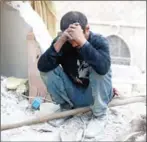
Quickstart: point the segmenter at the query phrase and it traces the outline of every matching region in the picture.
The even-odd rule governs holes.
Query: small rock
[[[131,121],[132,129],[134,132],[140,131],[144,131],[145,133],[146,129],[146,119],[141,118],[143,117],[140,117],[136,118]]]
[[[60,109],[59,105],[58,105],[51,103],[41,103],[40,106],[40,110],[36,112],[37,117],[38,116],[51,114],[55,112]]]
[[[6,88],[12,90],[18,89],[17,88],[18,86],[22,84],[25,84],[27,81],[27,79],[16,78],[14,77],[10,77],[6,79]]]
[[[22,84],[18,86],[16,90],[16,91],[18,94],[22,94],[26,92],[27,92],[28,88],[25,84]]]
[[[51,103],[42,103],[40,106],[40,112],[44,114],[50,114],[55,112],[60,109],[59,105],[58,105]]]

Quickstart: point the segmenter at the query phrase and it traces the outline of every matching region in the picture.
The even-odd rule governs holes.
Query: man
[[[48,91],[51,94],[52,100],[58,104],[60,104],[61,108],[75,108],[79,107],[90,106],[92,110],[95,121],[91,125],[96,126],[96,121],[100,119],[105,118],[108,106],[108,102],[109,103],[113,96],[113,92],[111,78],[111,70],[110,68],[111,64],[109,50],[109,45],[107,40],[102,35],[91,33],[88,23],[87,19],[85,15],[79,12],[71,11],[64,15],[61,20],[60,24],[61,34],[55,38],[50,47],[40,58],[38,62],[38,68],[45,83]],[[91,136],[94,134],[88,134]]]

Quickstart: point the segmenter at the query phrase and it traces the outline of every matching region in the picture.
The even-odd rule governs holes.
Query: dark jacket
[[[59,53],[56,52],[53,45],[56,41],[58,37],[54,39],[49,49],[47,49],[45,53],[41,56],[38,62],[38,67],[39,71],[43,72],[47,72],[52,70],[58,66],[60,64],[62,65],[64,72],[73,80],[77,80],[74,78],[80,78],[79,75],[79,68],[83,66],[87,69],[88,65],[92,67],[97,73],[101,75],[105,75],[108,71],[110,67],[111,62],[110,58],[109,49],[109,45],[107,39],[105,38],[101,35],[90,32],[89,38],[85,44],[79,49],[73,48],[71,44],[68,42],[65,43],[61,49]],[[81,79],[84,79],[84,77],[81,77]],[[79,64],[76,62],[79,61]],[[88,74],[85,75],[88,77]],[[84,65],[83,63],[84,60]]]

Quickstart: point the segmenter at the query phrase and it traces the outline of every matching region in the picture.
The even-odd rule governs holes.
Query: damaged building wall
[[[16,10],[5,4],[2,4],[1,7],[1,51],[1,75],[8,76],[22,77],[25,78],[28,76],[28,66],[27,47],[26,36],[30,28],[19,15],[19,12]]]
[[[146,1],[106,1],[108,2],[102,1],[83,1],[75,1],[66,1],[62,2],[58,1],[55,1],[57,5],[58,9],[57,8],[58,18],[58,24],[63,14],[64,15],[67,11],[74,10],[75,10],[83,12],[88,18],[89,23],[90,25],[90,29],[94,32],[99,33],[106,36],[110,36],[114,35],[120,38],[125,42],[129,49],[131,55],[130,64],[132,66],[137,66],[140,70],[142,72],[146,72]],[[59,23],[58,25],[58,30],[59,28]]]
[[[96,32],[99,33],[101,33],[106,36],[110,36],[114,35],[118,37],[124,41],[128,48],[130,52],[130,65],[135,66],[137,66],[140,70],[142,72],[146,72],[146,65],[145,67],[146,61],[146,37],[145,32],[146,34],[146,28],[142,26],[139,27],[123,25],[118,26],[107,24],[108,25],[100,24],[95,24],[91,23],[91,29]],[[120,47],[119,46],[116,41],[116,46]],[[141,57],[143,58],[140,58]]]

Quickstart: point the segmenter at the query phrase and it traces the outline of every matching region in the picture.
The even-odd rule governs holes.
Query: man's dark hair
[[[67,13],[62,17],[62,18],[60,22],[60,27],[61,31],[62,31],[66,30],[69,26],[71,24],[78,22],[81,26],[84,31],[85,29],[85,28],[88,22],[87,18],[83,13],[76,11],[71,11]]]

